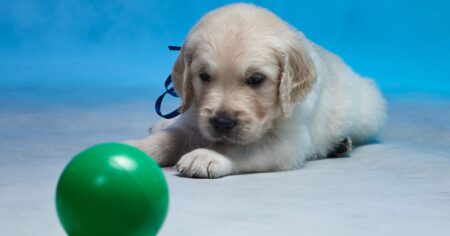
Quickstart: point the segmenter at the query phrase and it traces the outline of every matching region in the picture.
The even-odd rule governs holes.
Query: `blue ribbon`
[[[174,97],[178,97],[175,90],[173,86],[171,88],[170,85],[172,82],[171,75],[169,75],[166,80],[164,84],[165,88],[166,91],[161,95],[160,95],[156,101],[155,106],[156,113],[160,116],[166,119],[170,119],[175,117],[179,115],[180,113],[179,111],[180,107],[173,111],[167,114],[162,114],[161,111],[161,106],[163,99],[167,93]],[[174,51],[180,51],[182,47],[176,46],[168,46],[169,50]]]

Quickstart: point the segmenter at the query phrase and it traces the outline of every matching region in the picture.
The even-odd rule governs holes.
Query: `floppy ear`
[[[188,65],[189,67],[190,61],[186,53],[185,46],[183,46],[179,55],[174,65],[171,76],[172,80],[174,84],[174,87],[178,95],[182,100],[182,105],[180,108],[180,112],[184,112],[187,111],[191,104],[192,100],[192,96],[193,90]]]
[[[316,75],[313,63],[309,57],[301,46],[302,40],[295,38],[295,43],[288,46],[282,53],[282,66],[283,70],[281,76],[279,88],[279,99],[283,115],[287,117],[290,115],[296,102],[305,97],[311,89],[316,79]]]

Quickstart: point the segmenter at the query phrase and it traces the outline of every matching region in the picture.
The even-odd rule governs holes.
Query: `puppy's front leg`
[[[308,151],[307,146],[300,145],[283,145],[283,142],[267,139],[269,140],[262,140],[256,144],[246,146],[226,145],[212,145],[207,148],[198,148],[184,155],[176,165],[177,170],[184,176],[202,178],[217,178],[229,175],[249,173],[288,170],[300,167],[306,159]]]
[[[153,133],[145,139],[137,140],[124,141],[124,143],[134,146],[140,149],[149,155],[162,167],[171,166],[175,165],[179,159],[182,153],[185,152],[186,147],[185,138],[184,140],[185,133],[182,128],[169,128]]]

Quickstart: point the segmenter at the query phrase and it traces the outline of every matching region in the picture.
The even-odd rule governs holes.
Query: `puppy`
[[[356,74],[337,56],[311,42],[302,34],[267,10],[248,4],[233,4],[212,11],[204,16],[191,31],[184,42],[181,52],[173,68],[172,77],[176,91],[182,99],[181,114],[178,118],[157,124],[148,138],[125,142],[139,148],[150,155],[162,166],[175,166],[181,175],[190,177],[215,178],[234,174],[288,170],[301,167],[307,160],[319,159],[332,155],[341,155],[347,153],[351,147],[351,143],[362,144],[375,136],[382,126],[385,116],[385,101],[373,82]]]

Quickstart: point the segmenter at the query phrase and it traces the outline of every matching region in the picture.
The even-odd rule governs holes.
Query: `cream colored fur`
[[[172,75],[176,89],[183,101],[182,109],[183,114],[174,120],[163,121],[154,126],[151,135],[144,139],[125,142],[136,146],[149,154],[162,166],[175,166],[182,175],[191,177],[214,178],[235,174],[287,170],[301,167],[307,160],[323,158],[344,138],[350,137],[354,144],[362,144],[375,136],[383,124],[385,116],[385,101],[373,82],[356,74],[337,56],[316,45],[299,32],[267,10],[248,4],[233,4],[212,11],[203,17],[188,35],[174,67]],[[235,114],[238,120],[238,125],[232,135],[216,136],[207,120],[219,111],[226,111]],[[244,80],[253,73],[264,74],[266,78],[260,86],[254,87],[247,85]],[[203,82],[198,75],[206,71],[210,76],[210,82]]]

